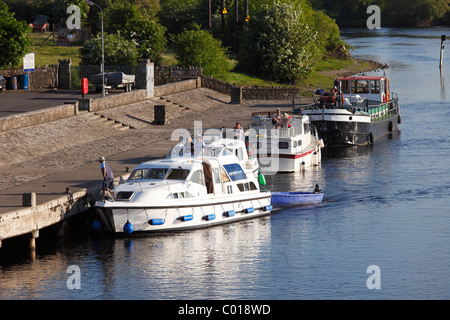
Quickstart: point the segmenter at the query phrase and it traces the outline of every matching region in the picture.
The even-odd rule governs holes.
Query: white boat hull
[[[258,157],[258,158],[262,173],[267,174],[274,172],[299,172],[304,171],[311,167],[320,165],[321,161],[321,147],[320,143],[310,144],[310,147],[303,150],[299,153],[281,153],[272,155],[269,157],[266,155],[262,155]]]
[[[239,200],[216,199],[210,201],[206,200],[190,204],[186,201],[178,203],[174,200],[172,205],[154,205],[150,206],[137,203],[129,204],[117,202],[98,202],[95,207],[96,207],[103,225],[111,232],[116,233],[124,233],[124,227],[127,222],[132,224],[134,232],[155,232],[180,231],[190,229],[204,228],[227,223],[269,215],[271,212],[271,197],[270,192],[260,194],[246,197]]]

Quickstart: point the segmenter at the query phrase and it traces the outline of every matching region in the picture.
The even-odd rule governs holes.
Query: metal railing
[[[320,103],[313,94],[314,104],[300,104],[296,105],[293,100],[293,111],[297,114],[301,114],[304,110],[317,109],[345,109],[353,113],[364,113],[370,115],[372,121],[380,121],[393,116],[399,113],[398,97],[395,92],[390,92],[390,101],[387,102],[371,101],[366,98],[359,99],[354,101],[351,105],[343,105],[338,101],[334,103]]]

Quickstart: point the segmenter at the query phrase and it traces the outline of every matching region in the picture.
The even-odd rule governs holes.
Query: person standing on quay
[[[105,157],[101,156],[98,161],[101,163],[100,168],[102,173],[103,179],[102,196],[102,200],[105,200],[105,197],[107,192],[111,195],[113,195],[111,188],[113,183],[114,177],[113,172],[110,165],[105,161]]]

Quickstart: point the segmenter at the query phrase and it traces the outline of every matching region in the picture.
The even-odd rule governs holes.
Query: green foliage
[[[431,25],[433,21],[442,17],[449,8],[447,0],[398,0],[387,3],[385,11],[388,21],[394,22],[399,25],[403,25],[424,26]]]
[[[167,40],[165,37],[166,28],[150,18],[136,5],[126,2],[115,2],[109,9],[105,20],[107,21],[105,30],[109,33],[121,32],[121,34],[129,40],[133,40],[137,43],[138,57],[139,58],[149,59],[158,64],[161,60],[161,54],[167,44]]]
[[[276,2],[271,5],[262,5],[247,24],[243,31],[239,53],[239,68],[267,79],[283,83],[291,83],[306,77],[312,70],[320,50],[317,35],[303,19],[300,7],[285,3]]]
[[[22,59],[26,53],[28,53],[31,42],[26,33],[31,30],[30,29],[25,21],[17,21],[14,17],[14,13],[12,13],[8,10],[8,6],[4,3],[0,1],[0,69],[11,67],[17,67],[22,61]]]
[[[66,26],[66,22],[70,15],[67,12],[67,8],[71,5],[77,5],[80,9],[80,16],[82,25],[86,25],[87,21],[87,14],[89,10],[89,6],[85,2],[84,0],[55,0],[52,7],[52,14],[51,23],[58,24],[62,26]]]
[[[188,30],[192,30],[199,21],[199,13],[200,13],[198,9],[200,2],[199,0],[161,0],[161,11],[157,14],[162,24],[166,27],[169,34],[177,34],[183,31]],[[203,14],[206,15],[205,7],[203,4]]]
[[[120,32],[115,34],[105,35],[104,42],[105,65],[136,65],[137,61],[137,52],[136,43],[133,41],[129,41],[120,35]],[[101,37],[97,35],[97,37],[85,42],[80,49],[80,53],[82,58],[81,64],[88,65],[101,65]]]
[[[450,23],[450,21],[439,21],[449,13],[449,6],[447,0],[387,0],[343,0],[339,1],[331,0],[310,0],[311,4],[315,9],[324,10],[326,14],[335,19],[340,26],[366,26],[366,21],[369,16],[366,11],[370,5],[376,5],[380,7],[381,13],[381,26],[425,26],[432,25],[438,22]]]
[[[194,30],[185,31],[175,36],[172,36],[172,40],[175,53],[180,65],[186,67],[190,66],[203,67],[203,74],[216,77],[220,77],[230,70],[230,65],[227,58],[227,50],[222,46],[220,41],[216,39],[207,31],[201,30],[198,27]]]

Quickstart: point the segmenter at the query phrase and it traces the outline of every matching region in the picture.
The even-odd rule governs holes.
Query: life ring
[[[344,99],[344,95],[341,91],[341,105],[344,105],[345,100]]]
[[[383,103],[386,103],[387,101],[385,93],[382,93],[382,99]]]
[[[245,146],[246,144],[247,153],[249,156],[253,154],[254,152],[254,144],[252,143],[246,143]]]

